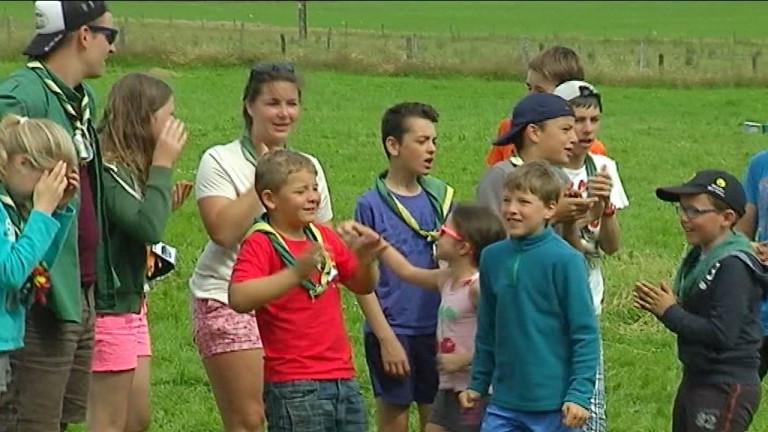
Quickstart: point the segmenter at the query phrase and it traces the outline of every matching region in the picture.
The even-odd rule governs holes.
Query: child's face
[[[265,200],[265,205],[269,208],[272,213],[279,215],[280,219],[287,224],[297,227],[304,226],[314,221],[320,204],[320,195],[316,175],[313,171],[303,170],[289,175],[285,184],[279,189],[277,193],[272,194],[269,199]]]
[[[44,168],[37,166],[28,155],[15,154],[17,155],[8,155],[8,159],[6,167],[6,173],[4,182],[9,193],[18,199],[26,200],[32,197],[35,187],[44,172]]]
[[[574,145],[572,152],[572,156],[579,156],[583,155],[588,151],[595,139],[600,126],[601,114],[599,107],[578,107],[574,108],[575,118],[574,128],[577,139],[576,145]]]
[[[679,211],[680,223],[684,231],[684,234],[688,243],[693,246],[701,246],[706,248],[730,230],[731,225],[735,219],[735,213],[731,210],[721,211],[717,211],[712,204],[707,194],[697,194],[695,195],[681,195],[679,205]]]
[[[508,235],[515,238],[535,234],[543,230],[546,223],[553,215],[557,204],[556,202],[546,203],[536,196],[526,191],[512,191],[504,189],[501,207],[501,213]]]
[[[538,153],[539,157],[555,165],[563,165],[568,163],[571,153],[577,141],[574,129],[575,121],[573,117],[561,117],[545,121],[542,128],[537,128],[533,125],[528,128],[534,128],[533,135],[533,140],[538,149]]]
[[[169,120],[175,117],[175,102],[173,97],[171,97],[166,104],[154,113],[151,118],[151,129],[154,140],[157,142],[164,128]]]
[[[528,70],[526,78],[526,86],[529,94],[536,93],[553,93],[556,87],[556,83],[551,82],[542,75],[532,70]]]
[[[431,171],[433,162],[437,151],[437,134],[435,125],[430,120],[416,117],[405,119],[406,127],[406,131],[400,143],[391,137],[386,145],[389,151],[393,162],[396,161],[401,167],[415,175],[423,175],[427,174]]]
[[[436,243],[436,258],[440,260],[444,260],[449,262],[457,258],[470,252],[472,247],[469,244],[457,230],[453,222],[452,216],[449,216],[444,223],[440,230],[440,235]]]

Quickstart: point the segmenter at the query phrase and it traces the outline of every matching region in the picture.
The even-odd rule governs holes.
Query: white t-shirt
[[[582,230],[582,246],[587,252],[588,260],[590,264],[589,275],[589,283],[593,298],[596,314],[600,315],[602,308],[602,303],[604,292],[604,283],[600,265],[600,252],[597,241],[600,231],[600,220],[597,220]],[[591,154],[598,172],[605,165],[613,183],[610,200],[617,210],[628,206],[629,202],[619,176],[616,162],[606,156]],[[577,170],[562,168],[570,179],[569,189],[580,190],[586,197],[587,175],[586,164]]]
[[[255,168],[244,156],[242,147],[239,139],[229,143],[212,147],[205,152],[201,159],[197,172],[195,184],[195,192],[196,200],[212,196],[219,196],[234,199],[254,188]],[[194,271],[189,281],[189,286],[193,296],[198,299],[212,299],[228,304],[228,288],[232,271],[239,247],[223,248],[209,239],[202,253],[199,257]],[[321,200],[316,221],[323,222],[331,221],[333,215],[329,190],[323,170],[318,160],[313,156],[303,153],[312,161],[317,171],[317,178]],[[260,207],[250,218],[258,217],[264,211]]]

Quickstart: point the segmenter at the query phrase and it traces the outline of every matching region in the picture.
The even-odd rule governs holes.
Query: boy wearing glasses
[[[103,75],[107,57],[115,51],[114,43],[118,32],[114,27],[113,18],[104,1],[37,1],[34,8],[37,21],[36,34],[24,51],[30,61],[0,82],[0,116],[11,113],[33,118],[48,118],[58,123],[70,133],[81,163],[79,171],[70,173],[72,188],[79,174],[80,194],[75,198],[78,217],[54,266],[49,269],[52,285],[45,302],[34,304],[29,312],[24,349],[11,358],[15,376],[11,386],[0,402],[0,431],[12,430],[37,431],[65,430],[68,423],[79,423],[85,420],[94,334],[94,315],[101,305],[108,307],[114,304],[117,284],[109,257],[109,239],[105,230],[102,191],[102,161],[93,120],[96,114],[94,93],[83,80]]]
[[[758,375],[759,351],[762,338],[760,307],[768,277],[763,266],[755,255],[750,240],[732,228],[745,213],[746,199],[742,184],[732,175],[724,171],[704,170],[682,185],[658,188],[655,195],[663,201],[677,202],[681,226],[691,247],[678,269],[671,288],[665,281],[657,285],[644,281],[637,282],[633,293],[635,307],[651,312],[671,331],[677,335],[678,356],[683,366],[683,375],[674,404],[672,432],[724,430],[742,432],[748,428],[759,405],[761,389]]]
[[[574,227],[575,247],[586,256],[589,267],[589,283],[596,315],[599,319],[601,313],[604,290],[604,283],[600,263],[603,254],[612,255],[619,250],[620,230],[615,213],[629,204],[618,173],[616,162],[606,156],[594,154],[591,148],[596,139],[600,124],[602,112],[601,98],[594,86],[584,81],[568,81],[557,86],[552,93],[565,99],[574,111],[575,121],[576,143],[573,147],[568,162],[562,167],[570,180],[568,189],[581,198],[597,197],[598,201],[593,207],[586,218]],[[584,428],[585,432],[602,432],[606,430],[605,393],[602,348],[596,378],[595,392],[591,402],[589,418]]]

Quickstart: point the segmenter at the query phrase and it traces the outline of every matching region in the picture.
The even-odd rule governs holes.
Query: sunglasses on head
[[[102,34],[110,45],[114,44],[116,40],[119,33],[119,30],[115,28],[103,26],[95,25],[87,25],[88,28],[95,33]]]
[[[256,74],[261,74],[273,72],[282,72],[295,73],[295,66],[291,63],[256,63],[251,68],[251,78]]]

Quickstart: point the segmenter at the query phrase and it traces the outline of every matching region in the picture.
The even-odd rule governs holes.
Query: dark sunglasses
[[[295,66],[291,63],[257,63],[257,64],[252,65],[250,75],[252,79],[255,75],[268,73],[273,72],[282,72],[295,73]]]
[[[119,30],[115,28],[103,26],[93,25],[87,25],[88,28],[95,33],[102,34],[110,45],[114,44],[116,40],[119,33]]]

